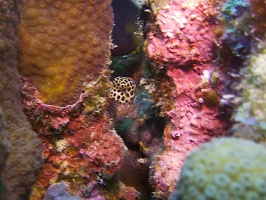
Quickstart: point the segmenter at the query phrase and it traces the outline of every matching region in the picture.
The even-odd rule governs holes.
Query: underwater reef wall
[[[146,40],[130,54],[112,57],[112,66],[109,59],[112,39],[113,17],[111,1],[95,0],[24,0],[21,7],[19,1],[0,1],[0,119],[0,198],[11,200],[28,199],[32,200],[65,198],[70,199],[168,199],[178,186],[177,182],[185,159],[189,152],[214,137],[233,136],[251,139],[261,143],[265,142],[265,61],[265,31],[264,13],[261,9],[266,2],[242,0],[213,1],[203,0],[168,0],[132,1],[140,7],[140,35]],[[235,107],[236,112],[233,116],[234,125],[230,118]],[[17,65],[21,77],[17,74]],[[40,167],[42,168],[36,180]],[[19,16],[21,10],[21,22]]]
[[[56,187],[57,184],[63,181],[67,186],[66,192],[73,193],[82,199],[84,199],[96,197],[100,199],[111,199],[119,196],[123,196],[122,183],[113,177],[120,167],[126,150],[123,140],[116,134],[115,130],[111,129],[111,123],[106,111],[108,105],[106,99],[107,94],[106,91],[109,87],[109,74],[102,74],[97,81],[88,83],[78,101],[74,104],[63,107],[48,105],[43,103],[36,97],[37,89],[31,83],[24,79],[22,89],[23,104],[25,109],[25,112],[42,142],[42,150],[45,161],[36,183],[33,187],[30,199],[37,200],[50,195],[49,191]]]
[[[151,169],[151,176],[150,180],[155,190],[155,197],[163,199],[167,199],[175,187],[175,180],[177,180],[186,155],[200,144],[208,141],[213,137],[232,136],[249,139],[263,143],[265,142],[265,79],[265,31],[264,13],[261,9],[266,2],[241,0],[228,0],[224,2],[199,0],[191,1],[169,1],[162,7],[151,12],[147,35],[144,47],[147,55],[155,64],[158,69],[164,69],[175,85],[174,91],[170,94],[175,102],[172,109],[168,111],[165,118],[167,123],[164,132],[164,151],[154,159]]]
[[[21,84],[17,69],[18,30],[19,26],[20,1],[1,1],[0,4],[0,66],[0,88],[1,122],[1,148],[0,187],[0,198],[3,199],[10,200],[27,199],[30,193],[31,187],[35,181],[38,172],[41,166],[42,162],[41,156],[40,141],[37,137],[36,133],[31,130],[31,126],[23,112],[19,89]],[[7,152],[9,152],[9,156],[5,157]]]
[[[115,175],[121,166],[126,149],[123,141],[112,127],[112,123],[107,112],[108,106],[108,96],[111,85],[110,78],[111,73],[108,69],[111,44],[111,38],[110,34],[113,26],[113,15],[111,7],[111,1],[87,1],[83,0],[77,1],[50,1],[28,0],[22,4],[21,13],[22,18],[19,34],[20,38],[19,55],[19,71],[22,76],[22,82],[21,93],[24,110],[33,128],[37,133],[42,142],[41,146],[44,163],[32,190],[30,198],[32,200],[59,198],[64,195],[71,199],[116,199],[120,198],[129,199],[136,199],[140,195],[136,190],[123,184]]]
[[[171,1],[167,1],[165,5],[151,12],[151,22],[149,26],[144,48],[148,57],[154,62],[157,69],[164,69],[174,84],[173,91],[168,95],[172,96],[174,102],[171,109],[166,112],[166,126],[164,130],[164,151],[155,157],[151,166],[151,175],[150,180],[155,192],[156,198],[167,199],[174,190],[176,186],[175,182],[177,180],[186,155],[200,144],[210,140],[213,137],[218,137],[225,136],[230,126],[230,114],[222,104],[222,96],[227,90],[226,86],[227,76],[222,67],[222,63],[217,62],[218,43],[216,45],[217,31],[221,26],[219,18],[222,1],[220,5],[215,1],[195,0],[191,1],[185,0],[180,1],[175,0]],[[162,105],[166,102],[162,101],[158,104]]]
[[[242,69],[240,74],[243,78],[239,84],[237,89],[242,92],[240,92],[240,103],[237,108],[233,118],[235,122],[231,130],[233,135],[237,137],[250,139],[259,142],[265,142],[266,136],[266,118],[265,114],[266,110],[266,98],[265,94],[266,74],[265,66],[266,58],[266,51],[265,44],[266,40],[265,40],[257,46],[262,46],[254,52],[246,63],[246,68]]]
[[[246,32],[246,35],[252,36],[253,40],[253,45],[249,55],[243,65],[239,73],[241,80],[236,88],[239,93],[235,99],[238,103],[234,114],[232,118],[234,120],[234,124],[230,131],[233,136],[253,140],[261,143],[265,143],[266,133],[266,118],[265,116],[266,108],[265,104],[266,100],[265,95],[266,73],[265,69],[266,55],[266,43],[265,26],[266,28],[265,19],[265,12],[262,12],[262,8],[266,6],[265,1],[250,1],[250,5],[245,3],[246,7],[250,7],[252,19],[252,23],[239,23],[238,28],[239,26],[242,30],[244,25],[246,26],[248,25],[251,27],[249,32]]]
[[[56,105],[65,106],[73,103],[77,101],[82,90],[82,84],[93,80],[100,75],[101,71],[106,68],[109,61],[111,41],[110,35],[113,25],[113,15],[111,7],[111,1],[103,1],[99,0],[91,1],[82,0],[76,1],[66,0],[51,1],[27,0],[22,4],[21,13],[21,24],[19,34],[20,43],[19,50],[19,71],[21,75],[30,79],[39,91],[38,98],[45,103]]]

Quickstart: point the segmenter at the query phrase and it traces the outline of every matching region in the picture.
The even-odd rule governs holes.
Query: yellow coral
[[[76,102],[82,90],[82,84],[97,79],[103,69],[105,69],[110,55],[110,35],[113,25],[113,16],[110,0],[104,1],[100,0],[88,1],[81,0],[77,1],[67,0],[48,1],[32,0],[25,0],[21,9],[21,25],[19,33],[20,37],[19,64],[19,72],[33,81],[39,92],[39,97],[43,102],[56,105],[65,105]]]
[[[120,77],[116,77],[113,82],[113,85],[110,91],[109,97],[120,103],[125,104],[130,103],[134,97],[135,95],[136,85],[133,80],[132,78],[126,77],[122,77],[118,76]]]
[[[64,139],[56,141],[56,147],[57,151],[61,152],[68,146],[68,142],[65,140]]]

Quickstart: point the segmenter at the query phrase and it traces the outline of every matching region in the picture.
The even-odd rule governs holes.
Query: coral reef
[[[89,199],[98,200],[113,199],[142,200],[155,199],[167,199],[177,189],[171,199],[197,199],[203,195],[219,197],[237,199],[236,195],[245,195],[256,199],[265,183],[258,177],[257,185],[250,180],[250,176],[257,177],[259,172],[263,173],[259,157],[265,154],[263,147],[252,142],[235,139],[219,139],[206,144],[189,154],[194,149],[213,138],[230,135],[252,139],[259,142],[265,142],[266,119],[265,114],[265,95],[266,73],[263,65],[266,61],[265,28],[263,6],[266,2],[242,0],[219,1],[215,0],[108,0],[80,1],[66,0],[24,0],[20,8],[20,1],[0,1],[0,162],[0,198],[9,200],[26,199],[36,200],[43,199]],[[234,124],[230,121],[235,104],[239,103],[233,116]],[[126,4],[134,7],[131,11],[122,10]],[[254,163],[249,163],[252,154],[258,155]],[[245,191],[241,190],[242,179],[246,180]],[[232,170],[236,169],[240,172],[233,175],[227,169]],[[37,146],[41,147],[44,164],[41,163],[41,153]],[[187,155],[189,155],[182,170],[182,166]],[[42,168],[36,180],[37,171]],[[255,174],[247,174],[248,169]],[[16,65],[22,77],[18,75]],[[193,185],[198,180],[200,184]],[[21,10],[21,23],[19,16]]]
[[[118,174],[120,180],[126,185],[134,187],[140,194],[141,199],[150,199],[151,188],[147,187],[148,183],[148,174],[149,169],[147,164],[138,162],[140,158],[139,152],[137,151],[132,150],[128,150],[125,155],[124,161]]]
[[[148,109],[144,110],[144,108],[147,108],[146,102],[149,102],[149,99],[141,98],[139,96],[139,92],[138,90],[136,96],[131,104],[123,104],[116,102],[111,102],[109,111],[112,118],[112,122],[117,132],[123,139],[128,149],[123,162],[121,168],[118,173],[120,179],[125,185],[134,187],[137,191],[141,193],[141,199],[150,199],[151,194],[151,190],[149,188],[148,178],[149,176],[149,164],[152,156],[156,154],[160,151],[162,147],[162,143],[161,134],[163,130],[163,124],[160,120],[156,118],[152,112],[148,113]],[[152,107],[154,104],[148,104]]]
[[[266,83],[266,71],[265,69],[266,55],[265,43],[262,49],[258,50],[259,52],[252,55],[247,63],[247,67],[241,71],[243,78],[237,88],[241,91],[240,99],[241,97],[241,102],[238,106],[234,115],[233,118],[235,122],[234,126],[232,128],[232,133],[236,136],[244,138],[248,138],[260,142],[265,142],[266,136],[266,115],[265,117],[266,109],[265,103],[266,99],[265,93],[266,93],[265,87]]]
[[[213,40],[215,34],[213,30],[212,30],[216,23],[215,18],[216,13],[214,7],[208,2],[196,0],[188,1],[185,0],[175,3],[175,1],[169,2],[160,10],[156,16],[156,25],[151,26],[148,34],[147,47],[146,45],[148,57],[162,63],[175,63],[182,66],[192,63],[203,63],[212,60]]]
[[[96,81],[84,85],[84,91],[80,96],[79,100],[74,104],[63,107],[55,106],[44,104],[36,97],[37,90],[26,78],[24,81],[22,91],[24,110],[42,142],[42,149],[45,162],[34,186],[31,196],[32,200],[42,198],[47,188],[54,183],[62,181],[67,182],[69,193],[76,193],[80,198],[85,199],[94,195],[100,196],[104,199],[109,199],[118,194],[119,189],[115,188],[106,189],[108,182],[121,166],[123,157],[126,149],[122,140],[110,126],[110,121],[106,113],[108,103],[104,100],[108,97],[109,83],[109,72],[105,71]],[[98,105],[100,101],[102,105]]]
[[[245,59],[245,56],[249,54],[254,40],[251,36],[250,32],[252,28],[251,24],[252,24],[250,9],[251,5],[250,5],[249,1],[241,0],[228,0],[222,5],[221,12],[220,16],[221,20],[224,25],[224,31],[220,39],[221,44],[224,49],[222,50],[226,52],[227,48],[230,53],[239,58]]]
[[[152,198],[152,189],[149,183],[149,166],[151,161],[155,155],[162,151],[163,145],[162,135],[165,123],[162,117],[163,113],[156,104],[157,100],[168,93],[164,92],[171,89],[171,85],[166,80],[166,76],[154,69],[150,62],[145,57],[143,51],[138,48],[134,53],[124,56],[112,57],[113,62],[110,68],[115,71],[112,75],[114,79],[118,76],[128,76],[132,78],[136,84],[136,89],[134,98],[130,103],[124,104],[118,101],[110,101],[109,112],[113,126],[117,132],[123,139],[128,149],[125,156],[123,163],[118,173],[119,179],[127,186],[133,187],[141,194],[140,198],[147,200]]]
[[[112,78],[118,77],[119,76],[123,76],[130,77],[135,73],[136,69],[136,67],[140,65],[141,61],[141,57],[137,54],[128,54],[130,55],[118,56],[112,56],[111,59],[112,62],[109,68],[115,72],[112,74]]]
[[[234,124],[231,129],[231,134],[238,137],[243,138],[247,138],[259,142],[265,142],[266,135],[265,133],[266,127],[265,108],[265,86],[266,82],[265,80],[266,74],[264,64],[266,60],[266,47],[265,40],[266,42],[265,33],[262,31],[265,30],[265,24],[264,20],[262,20],[265,15],[259,7],[265,5],[265,2],[252,1],[250,2],[245,2],[246,7],[250,7],[245,9],[246,10],[248,9],[251,16],[246,16],[243,14],[245,18],[249,19],[249,23],[244,23],[248,20],[243,21],[243,16],[241,21],[238,18],[238,27],[242,28],[249,25],[249,28],[244,28],[249,31],[244,32],[246,36],[252,36],[253,40],[253,47],[251,52],[252,54],[248,56],[241,69],[238,76],[241,78],[236,88],[239,94],[230,101],[235,102],[233,103],[237,104],[236,110],[232,118]]]
[[[16,69],[17,65],[18,30],[19,22],[20,1],[0,1],[0,22],[1,26],[0,31],[0,103],[2,112],[1,117],[1,159],[6,158],[4,154],[8,149],[2,149],[4,144],[6,146],[10,144],[9,148],[9,156],[4,166],[4,160],[1,160],[0,183],[4,188],[0,191],[4,191],[1,195],[1,199],[14,200],[23,199],[27,199],[29,195],[31,187],[35,181],[38,172],[41,166],[41,157],[40,142],[37,138],[36,133],[31,130],[31,127],[26,117],[23,113],[19,90],[21,84],[19,76]],[[3,132],[5,128],[7,132]]]
[[[139,200],[141,195],[138,191],[134,190],[136,189],[132,187],[125,187],[123,184],[122,187],[123,185],[122,194],[124,194],[119,197],[120,199],[133,200]]]
[[[96,1],[64,1],[66,0],[51,1],[27,0],[22,4],[21,13],[21,24],[19,33],[20,37],[19,60],[19,72],[24,76],[30,79],[39,91],[38,98],[45,103],[62,106],[72,104],[77,101],[82,90],[82,83],[95,80],[106,67],[109,61],[111,40],[110,35],[113,25],[113,14],[111,8],[111,0],[104,1],[100,0]]]
[[[191,1],[184,0],[180,1],[173,1],[167,1],[166,5],[158,11],[158,14],[151,9],[151,16],[155,22],[148,24],[147,40],[145,42],[145,49],[148,56],[155,63],[155,67],[165,73],[171,80],[173,84],[172,90],[168,90],[166,94],[157,99],[156,104],[163,109],[164,117],[166,120],[166,125],[164,131],[164,151],[158,155],[152,160],[150,181],[155,191],[154,194],[156,198],[167,199],[174,190],[176,186],[175,182],[178,180],[178,175],[185,158],[188,153],[200,144],[209,140],[213,137],[226,135],[230,125],[229,120],[230,114],[221,103],[222,95],[227,89],[225,83],[227,79],[224,71],[220,69],[220,65],[214,62],[217,57],[217,46],[214,39],[217,38],[217,30],[220,26],[219,21],[219,8],[214,1],[197,0]],[[172,97],[172,101],[166,98],[168,96]],[[163,107],[167,102],[168,106]]]
[[[181,173],[176,192],[172,195],[171,200],[185,200],[196,199],[217,200],[221,199],[244,200],[252,199],[257,200],[264,199],[266,193],[265,189],[266,181],[266,175],[264,166],[266,163],[266,150],[265,146],[257,144],[254,142],[241,139],[231,138],[221,138],[219,139],[214,139],[210,142],[204,144],[192,152],[188,155],[182,168]]]

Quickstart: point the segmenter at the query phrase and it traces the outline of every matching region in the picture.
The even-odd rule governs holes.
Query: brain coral
[[[233,138],[221,138],[219,139],[214,139],[210,142],[204,144],[194,151],[187,157],[181,172],[180,179],[178,183],[177,190],[171,197],[172,200],[189,200],[194,199],[203,200],[224,200],[228,199],[233,200],[261,200],[266,198],[266,171],[265,167],[266,161],[266,147],[251,141]]]
[[[38,0],[27,0],[22,4],[21,13],[21,25],[19,33],[20,38],[19,61],[19,72],[24,76],[31,79],[39,92],[39,98],[45,103],[56,105],[67,105],[73,103],[77,100],[82,89],[82,83],[96,80],[109,61],[110,51],[110,35],[113,25],[113,14],[111,8],[111,0],[94,0],[90,1],[82,0],[75,1],[71,0],[60,0],[52,1],[48,0],[44,1]]]
[[[12,200],[27,199],[31,187],[34,182],[41,165],[41,152],[39,148],[40,142],[37,138],[35,132],[32,131],[26,117],[23,113],[19,91],[20,85],[20,79],[16,70],[17,62],[17,37],[20,3],[20,1],[7,0],[5,1],[0,1],[0,62],[0,104],[2,108],[2,115],[1,124],[4,120],[5,122],[7,133],[7,140],[9,140],[10,146],[10,153],[4,169],[0,171],[1,183],[6,187],[6,193],[1,196],[0,199]],[[1,154],[5,151],[1,149]],[[1,137],[3,133],[1,129]]]

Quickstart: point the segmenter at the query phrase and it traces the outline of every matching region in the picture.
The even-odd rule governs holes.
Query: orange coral
[[[19,72],[24,76],[30,78],[34,83],[40,93],[38,97],[45,103],[56,105],[66,105],[76,101],[82,89],[82,83],[97,79],[109,60],[110,50],[110,34],[113,24],[113,14],[110,5],[112,1],[105,1],[99,0],[89,1],[81,0],[77,1],[67,0],[47,1],[35,0],[26,0],[22,6],[21,11],[22,20],[20,30]]]

